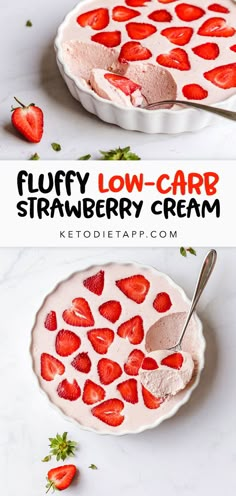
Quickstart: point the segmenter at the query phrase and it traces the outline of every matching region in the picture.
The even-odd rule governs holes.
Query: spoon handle
[[[167,100],[163,101],[149,104],[143,108],[147,110],[155,109],[157,106],[161,106],[164,104],[175,104],[192,107],[195,108],[207,111],[214,114],[236,121],[236,112],[234,111],[219,108],[193,102],[178,100]]]

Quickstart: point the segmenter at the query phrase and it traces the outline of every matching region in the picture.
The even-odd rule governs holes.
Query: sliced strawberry
[[[129,355],[124,365],[124,370],[127,375],[136,376],[138,375],[141,365],[145,356],[143,352],[141,350],[135,349]]]
[[[125,2],[128,6],[135,7],[140,7],[145,6],[146,3],[152,1],[150,0],[125,0]]]
[[[50,311],[46,317],[44,324],[45,328],[50,331],[54,331],[57,330],[57,321],[56,312],[54,311]]]
[[[172,16],[167,10],[163,9],[159,10],[156,10],[152,12],[152,13],[148,15],[148,18],[154,21],[159,22],[171,22],[172,18]]]
[[[108,425],[113,427],[117,427],[122,424],[124,420],[124,416],[121,413],[124,407],[124,403],[121,400],[117,399],[111,399],[106,401],[105,401],[99,405],[94,407],[91,411],[93,416],[97,417],[100,420]]]
[[[149,290],[150,286],[150,284],[148,280],[142,275],[136,275],[116,281],[116,286],[129,298],[139,304],[143,303]],[[129,42],[132,43],[134,42]]]
[[[141,89],[141,86],[127,78],[126,77],[111,73],[108,73],[104,75],[104,76],[111,84],[122,91],[123,91],[123,93],[127,95],[131,95],[132,93],[138,89]]]
[[[183,357],[181,353],[177,352],[170,355],[169,355],[163,359],[162,358],[161,365],[169,366],[170,368],[179,369],[177,370],[181,369],[183,362]]]
[[[218,17],[214,17],[216,18],[211,18],[205,21],[201,27],[199,29],[197,33],[198,34],[202,36],[221,37],[230,37],[234,35],[236,31],[233,27],[228,26],[225,19]]]
[[[121,338],[128,339],[131,344],[136,345],[140,344],[142,341],[144,337],[143,319],[139,316],[136,316],[121,324],[118,328],[117,333]]]
[[[98,402],[103,400],[105,397],[105,390],[99,385],[88,379],[85,383],[84,388],[82,399],[85,404],[91,405]]]
[[[83,281],[83,285],[90,291],[95,294],[99,296],[102,294],[104,287],[104,271],[101,270],[96,274],[92,276]]]
[[[150,50],[143,46],[138,42],[131,41],[124,44],[121,49],[119,57],[119,62],[124,63],[133,61],[146,60],[152,57],[152,54]]]
[[[57,359],[54,357],[44,352],[41,356],[41,375],[43,379],[47,381],[51,381],[58,375],[62,375],[65,371],[65,367],[62,362]]]
[[[81,341],[80,337],[75,334],[75,333],[68,330],[62,330],[58,332],[55,345],[57,354],[63,357],[66,357],[70,355],[76,351],[80,346],[81,345]]]
[[[87,352],[81,352],[74,358],[71,364],[77,371],[84,373],[89,373],[91,369],[92,364]]]
[[[236,44],[232,46],[231,45],[230,50],[232,50],[234,52],[236,52]]]
[[[224,13],[230,13],[229,9],[226,7],[216,3],[212,4],[208,7],[208,10],[215,12]]]
[[[85,327],[89,327],[94,325],[94,319],[89,305],[87,301],[83,298],[75,298],[72,302],[72,307],[69,309],[64,311],[62,316],[63,316],[64,321],[68,324],[72,326]]]
[[[114,333],[111,329],[105,328],[101,328],[99,329],[94,329],[88,332],[87,334],[88,338],[92,345],[95,351],[99,354],[106,354],[114,339]]]
[[[189,85],[185,85],[182,90],[184,97],[188,99],[189,100],[202,100],[208,97],[208,91],[206,90],[201,86],[197,84],[187,84]]]
[[[191,67],[188,55],[184,49],[177,48],[172,50],[169,53],[163,54],[158,55],[157,59],[156,59],[158,63],[162,66],[179,70],[183,71],[190,70]]]
[[[64,490],[68,488],[70,486],[75,475],[77,470],[75,466],[76,465],[64,465],[64,466],[53,468],[48,472],[47,476],[48,482],[47,487],[49,492],[50,487],[51,489],[52,487],[53,491],[58,490]]]
[[[142,369],[147,370],[155,370],[159,368],[157,363],[156,360],[151,357],[145,357],[142,363]]]
[[[99,307],[99,311],[102,316],[111,322],[114,323],[118,320],[121,314],[122,309],[121,305],[118,301],[112,300],[111,300],[104,303]]]
[[[74,379],[72,383],[70,382],[66,379],[65,379],[58,385],[57,392],[60,398],[62,398],[66,400],[73,401],[77,400],[80,396],[81,394],[81,390],[76,380]]]
[[[43,134],[44,120],[44,116],[42,110],[38,107],[33,104],[26,106],[20,102],[16,97],[15,99],[20,106],[20,107],[12,109],[12,123],[16,130],[28,141],[34,143],[38,143],[41,141]]]
[[[107,27],[109,23],[109,14],[108,9],[104,8],[99,8],[87,12],[82,14],[77,17],[77,23],[82,27],[90,26],[92,29],[97,30],[101,30]]]
[[[124,22],[128,21],[133,18],[139,16],[140,14],[139,12],[133,9],[128,8],[124,6],[117,6],[113,8],[112,13],[112,19],[115,21],[120,22]]]
[[[233,64],[224,65],[211,70],[205,73],[204,72],[204,77],[212,83],[217,86],[223,89],[228,89],[236,87],[236,63],[231,63]]]
[[[205,14],[205,10],[197,6],[185,3],[181,3],[176,6],[175,9],[177,15],[181,20],[189,22],[196,20],[200,18]]]
[[[104,32],[98,33],[92,36],[91,39],[93,41],[103,45],[110,48],[117,47],[121,42],[121,32],[119,31],[115,31],[111,32]]]
[[[215,60],[219,55],[220,51],[218,45],[215,43],[206,43],[193,48],[192,49],[192,50],[195,54],[204,59],[209,60]]]
[[[124,400],[130,403],[134,404],[138,403],[138,397],[137,380],[135,379],[129,379],[117,385],[117,388],[121,395]]]
[[[162,293],[158,293],[153,303],[153,306],[157,312],[162,313],[166,312],[171,308],[172,304],[170,297],[166,292],[160,292]]]
[[[98,372],[101,383],[105,385],[109,385],[122,375],[122,370],[119,364],[111,359],[103,358],[98,362]]]
[[[157,0],[160,2],[158,3],[167,4],[172,3],[176,1],[177,0]]]
[[[127,24],[126,25],[126,29],[128,34],[131,39],[137,40],[141,40],[145,39],[153,34],[157,31],[156,27],[150,24],[146,23],[131,22]]]
[[[165,28],[165,29],[161,31],[161,35],[165,36],[170,42],[176,45],[183,46],[189,43],[190,40],[193,34],[193,29],[189,27],[172,27],[168,28]]]
[[[152,409],[156,409],[160,407],[163,402],[163,400],[162,398],[158,398],[153,395],[143,386],[142,387],[142,394],[144,403],[147,408]]]

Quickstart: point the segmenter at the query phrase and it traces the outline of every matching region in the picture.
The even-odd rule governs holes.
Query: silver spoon
[[[189,311],[182,332],[178,341],[176,345],[168,349],[172,351],[181,351],[182,342],[192,315],[201,296],[213,271],[217,258],[217,254],[216,250],[210,250],[206,256],[204,260],[198,280],[196,286]]]
[[[214,114],[236,121],[236,112],[228,110],[210,106],[198,103],[188,101],[176,100],[167,100],[163,101],[151,103],[141,108],[148,110],[151,110],[157,108],[155,107],[161,106],[165,104],[175,104],[192,107],[195,108],[207,111]]]

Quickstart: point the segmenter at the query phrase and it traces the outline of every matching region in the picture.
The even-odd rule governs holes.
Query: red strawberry
[[[146,60],[152,57],[152,54],[150,50],[145,47],[143,47],[139,42],[135,42],[129,41],[131,42],[127,42],[122,46],[119,57],[119,62],[124,63],[128,62],[129,61],[133,61]]]
[[[57,321],[56,312],[54,311],[50,311],[46,317],[44,324],[45,328],[50,331],[54,331],[57,330]]]
[[[71,364],[77,371],[84,373],[89,373],[91,369],[92,364],[87,352],[81,352],[74,358]]]
[[[57,354],[63,357],[66,357],[70,355],[74,352],[79,348],[81,344],[81,340],[79,336],[78,336],[74,333],[68,330],[62,330],[58,332],[55,345]]]
[[[121,32],[119,31],[115,31],[111,32],[104,32],[98,33],[94,35],[91,37],[92,41],[96,42],[110,48],[117,47],[121,42]]]
[[[116,362],[109,359],[103,358],[98,362],[98,372],[100,379],[101,383],[105,385],[108,385],[113,382],[122,375],[122,371],[120,365]]]
[[[159,368],[157,363],[156,360],[151,357],[145,357],[142,363],[142,369],[147,370],[155,370]]]
[[[230,46],[230,50],[233,50],[231,51],[236,52],[236,44],[234,45],[231,47]]]
[[[99,296],[102,294],[104,287],[104,271],[101,270],[96,274],[90,277],[83,281],[83,285],[90,291],[95,294]]]
[[[64,465],[64,466],[53,468],[49,471],[47,475],[48,483],[46,487],[47,487],[47,494],[52,487],[53,491],[58,490],[64,490],[68,488],[71,484],[74,477],[76,473],[76,469],[75,465]]]
[[[142,318],[140,316],[136,316],[125,322],[118,327],[117,333],[121,338],[128,339],[131,344],[136,345],[141,343],[144,337],[144,333],[143,322]]]
[[[169,296],[166,292],[162,292],[158,294],[157,295],[153,303],[153,306],[157,312],[162,313],[166,312],[171,308],[172,304],[171,300]]]
[[[60,398],[62,398],[66,400],[73,401],[77,400],[80,396],[81,394],[81,390],[75,378],[71,384],[67,379],[65,379],[58,385],[57,392]]]
[[[116,427],[120,425],[121,425],[124,420],[124,416],[121,413],[124,407],[124,403],[121,400],[117,399],[112,399],[105,401],[92,409],[92,415],[93,415],[103,422],[109,425],[109,426]]]
[[[217,86],[223,89],[228,89],[236,87],[236,63],[232,63],[227,65],[221,66],[204,73],[204,77],[212,83]]]
[[[84,388],[82,399],[85,404],[91,405],[98,402],[103,400],[105,397],[105,392],[103,388],[99,385],[88,379],[85,383]]]
[[[87,12],[82,14],[77,18],[77,22],[80,26],[84,27],[89,26],[93,29],[96,30],[101,30],[107,27],[109,23],[109,14],[108,9],[104,8],[99,8]]]
[[[170,368],[179,369],[177,370],[181,369],[183,362],[183,357],[181,353],[177,352],[170,355],[169,355],[163,359],[162,358],[161,365],[169,366]]]
[[[117,388],[121,395],[124,400],[130,403],[134,404],[138,403],[138,399],[137,380],[135,379],[129,379],[117,385]]]
[[[205,21],[198,31],[197,34],[204,36],[219,37],[230,37],[234,35],[236,31],[233,27],[227,26],[225,19],[217,17],[213,18],[211,18]]]
[[[184,97],[188,99],[189,100],[202,100],[208,97],[208,91],[206,90],[201,86],[197,84],[187,84],[189,85],[185,85],[182,90]]]
[[[124,22],[129,20],[135,17],[140,15],[141,14],[137,11],[133,9],[130,9],[124,6],[116,6],[118,7],[114,7],[112,11],[112,19],[115,21],[120,22]]]
[[[193,48],[192,49],[192,50],[195,54],[204,59],[209,60],[215,60],[219,55],[220,51],[218,45],[215,43],[206,43]]]
[[[165,36],[170,42],[176,45],[183,46],[189,43],[190,40],[193,34],[193,29],[189,27],[169,27],[171,28],[167,28],[162,31],[161,30],[161,35]]]
[[[143,386],[142,387],[142,393],[145,406],[150,409],[156,409],[160,407],[163,402],[163,400],[162,398],[158,398],[153,395]]]
[[[145,356],[143,352],[141,350],[135,349],[129,355],[125,364],[124,365],[124,370],[127,375],[136,376],[137,376],[142,363]]]
[[[132,93],[138,89],[141,89],[141,86],[127,78],[126,77],[111,73],[108,73],[103,76],[112,84],[112,85],[118,88],[122,91],[127,95],[131,95]]]
[[[168,3],[172,3],[177,0],[159,0],[159,3],[168,4]]]
[[[118,301],[112,300],[111,300],[104,303],[99,307],[99,311],[102,316],[111,322],[114,323],[119,319],[122,310],[121,305]]]
[[[71,309],[65,310],[62,315],[65,322],[70,325],[72,326],[85,327],[89,327],[94,325],[94,319],[91,310],[87,301],[83,298],[76,298],[72,301],[72,305]]]
[[[43,135],[44,119],[43,113],[41,109],[33,104],[26,106],[20,102],[16,97],[15,99],[20,106],[21,107],[12,108],[12,123],[15,128],[19,133],[25,137],[27,141],[34,143],[39,143],[41,140]]]
[[[99,329],[94,329],[90,331],[87,333],[89,341],[90,341],[95,351],[99,354],[106,354],[114,339],[114,333],[111,329],[105,328],[101,328]]]
[[[181,20],[189,22],[192,21],[196,20],[202,17],[205,13],[205,11],[201,8],[194,5],[189,4],[185,3],[181,3],[176,6],[175,9],[177,15]]]
[[[135,7],[140,7],[145,6],[146,3],[152,0],[125,0],[125,1],[128,6]]]
[[[152,13],[148,15],[148,18],[154,21],[159,22],[169,22],[172,20],[172,16],[167,10],[161,9],[163,10],[157,10],[152,12]]]
[[[156,27],[150,24],[146,23],[143,23],[131,22],[127,24],[126,25],[126,29],[128,34],[131,39],[140,40],[145,39],[153,34],[157,31]]]
[[[165,54],[161,54],[157,57],[157,61],[160,65],[165,67],[172,68],[183,71],[190,70],[191,67],[188,56],[185,50],[183,49],[178,48],[171,50],[169,53]]]
[[[216,4],[211,4],[208,8],[208,10],[215,12],[225,13],[229,13],[230,12],[229,9],[224,6],[223,6],[219,4],[215,3]]]
[[[62,375],[65,371],[65,367],[62,362],[57,359],[54,357],[44,352],[41,356],[41,375],[44,380],[48,381],[52,381],[56,376],[57,375]]]
[[[139,304],[143,303],[149,290],[150,284],[148,280],[142,275],[136,275],[116,281],[116,285],[126,296],[134,301]],[[127,45],[130,43],[135,43],[133,42],[129,42],[125,45]]]

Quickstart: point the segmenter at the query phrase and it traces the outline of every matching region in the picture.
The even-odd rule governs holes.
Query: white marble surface
[[[191,295],[196,277],[206,250],[199,248],[197,257],[182,258],[177,249],[136,249],[135,253],[130,249],[101,250],[89,249],[0,249],[1,348],[0,363],[1,404],[0,411],[0,450],[1,488],[4,495],[42,496],[44,492],[44,479],[48,466],[39,461],[47,452],[47,437],[68,430],[71,438],[78,440],[81,444],[75,461],[81,472],[81,482],[67,491],[68,496],[82,495],[142,496],[146,494],[162,494],[166,496],[217,496],[235,494],[236,435],[235,424],[236,399],[235,392],[236,320],[235,314],[236,298],[235,284],[236,276],[236,249],[220,249],[216,269],[199,305],[199,314],[203,321],[207,343],[206,364],[200,384],[188,404],[183,407],[175,417],[165,422],[156,429],[139,435],[118,438],[104,437],[82,431],[55,412],[39,390],[32,372],[28,351],[30,340],[30,332],[36,312],[44,297],[58,281],[66,277],[72,272],[92,263],[106,262],[111,258],[121,260],[133,259],[142,263],[151,264],[166,272]],[[87,469],[91,462],[99,467],[98,472]]]

